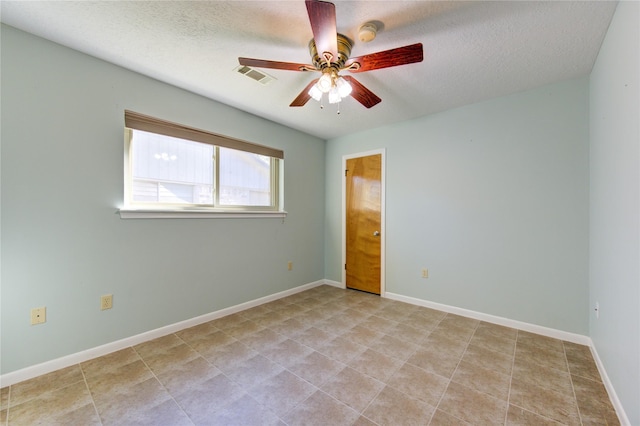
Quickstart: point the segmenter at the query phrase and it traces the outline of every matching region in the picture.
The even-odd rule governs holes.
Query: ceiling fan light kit
[[[320,77],[310,82],[289,106],[298,107],[304,106],[310,98],[322,103],[323,94],[327,93],[330,104],[338,103],[349,95],[368,109],[381,102],[380,98],[351,76],[339,76],[341,71],[356,73],[420,62],[423,60],[423,48],[421,43],[369,54],[354,58],[350,58],[353,42],[342,34],[337,33],[335,7],[334,3],[318,0],[304,0],[313,34],[313,38],[309,43],[309,51],[313,65],[238,57],[240,65],[252,67],[277,69],[303,72],[314,71],[322,73]],[[359,29],[358,36],[361,41],[366,42],[373,40],[377,32],[377,26],[372,22],[367,22]]]
[[[325,68],[322,75],[314,85],[312,85],[308,92],[309,96],[316,101],[322,102],[323,94],[327,93],[329,103],[334,104],[339,102],[343,99],[350,95],[352,91],[352,87],[343,77],[339,76],[335,69],[331,67],[332,68]]]

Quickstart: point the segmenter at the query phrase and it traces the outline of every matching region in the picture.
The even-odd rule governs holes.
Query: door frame
[[[344,155],[342,158],[342,204],[341,208],[342,224],[342,261],[341,265],[342,273],[342,287],[346,289],[346,271],[344,266],[346,262],[346,177],[344,171],[346,168],[347,160],[355,158],[365,157],[373,155],[381,155],[381,208],[380,215],[381,225],[380,270],[380,297],[386,297],[386,227],[385,223],[386,213],[386,149],[383,148],[374,150]]]

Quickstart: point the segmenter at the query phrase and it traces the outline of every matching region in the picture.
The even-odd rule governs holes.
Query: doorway
[[[344,174],[343,195],[343,282],[346,288],[359,290],[375,294],[384,295],[384,249],[385,245],[384,212],[385,201],[384,187],[384,150],[377,150],[343,157]]]

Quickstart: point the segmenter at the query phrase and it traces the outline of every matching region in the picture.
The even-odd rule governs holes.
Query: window
[[[121,215],[137,211],[156,212],[206,212],[216,215],[222,213],[283,213],[280,194],[282,173],[283,151],[160,120],[125,110],[125,208],[121,210]]]

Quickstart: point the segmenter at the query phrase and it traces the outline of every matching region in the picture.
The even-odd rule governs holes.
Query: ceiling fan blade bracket
[[[330,66],[334,56],[331,52],[323,52],[322,57],[327,65],[328,66]]]
[[[357,71],[359,68],[360,70],[361,64],[358,62],[353,62],[349,64],[348,64],[343,68],[340,70]]]

